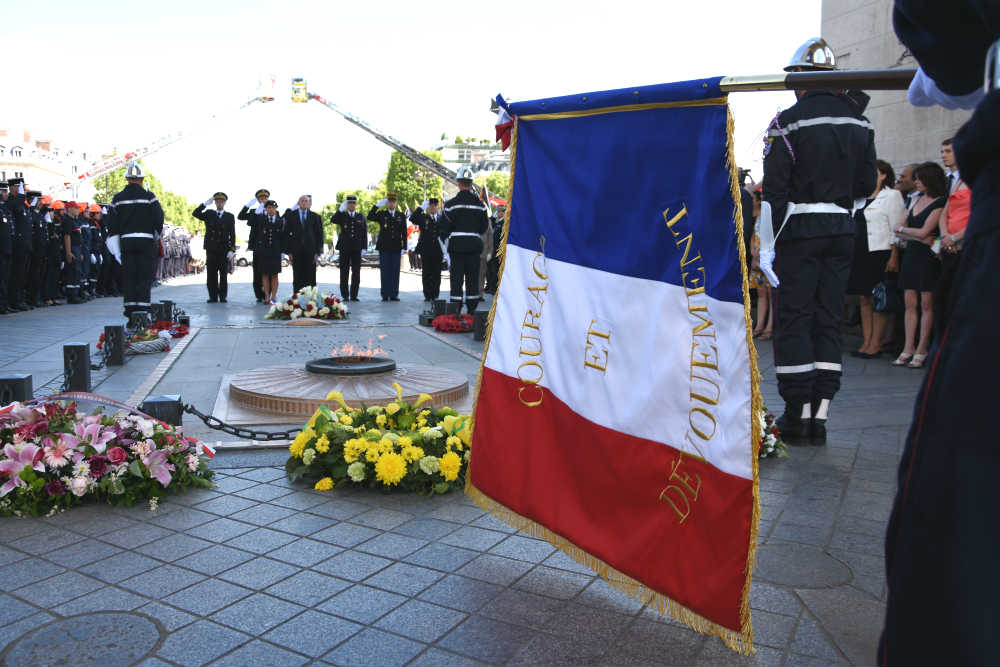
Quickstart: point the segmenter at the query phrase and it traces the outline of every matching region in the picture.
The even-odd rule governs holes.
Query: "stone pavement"
[[[873,664],[886,599],[881,546],[895,485],[895,472],[921,373],[889,367],[887,359],[864,362],[847,357],[843,390],[831,411],[830,443],[824,448],[793,448],[790,459],[761,462],[762,514],[757,569],[751,595],[757,653],[748,659],[635,603],[551,547],[486,516],[461,494],[425,498],[352,490],[320,493],[284,479],[285,451],[223,451],[215,458],[216,488],[168,498],[156,511],[87,506],[47,519],[0,519],[0,664],[35,664],[40,655],[69,664],[229,665],[662,664]],[[154,299],[172,298],[202,327],[207,345],[200,353],[195,339],[154,391],[175,390],[205,401],[224,370],[215,359],[230,328],[233,341],[263,325],[264,308],[253,304],[248,268],[237,272],[228,304],[209,305],[199,276],[155,289]],[[0,372],[32,371],[37,385],[61,371],[61,345],[71,340],[95,341],[105,324],[119,323],[120,300],[108,300],[0,317]],[[404,274],[402,302],[384,304],[377,298],[377,271],[366,269],[360,303],[354,305],[350,326],[382,326],[400,338],[399,348],[474,369],[477,344],[466,333],[444,342],[406,328],[423,306],[417,277]],[[160,354],[131,359],[124,368],[95,374],[96,392],[125,399],[159,362]],[[769,344],[760,348],[766,404],[780,412]],[[336,269],[320,269],[321,289],[334,287]]]

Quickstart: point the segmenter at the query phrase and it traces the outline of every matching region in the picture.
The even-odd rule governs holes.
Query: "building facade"
[[[841,69],[915,68],[917,63],[897,38],[892,27],[892,0],[823,0],[821,34],[836,54]],[[865,115],[873,122],[878,157],[892,164],[898,174],[906,164],[940,159],[940,142],[953,136],[971,115],[970,111],[951,111],[938,107],[914,107],[907,102],[906,91],[870,91],[871,101]]]
[[[470,140],[469,142],[457,143],[442,142],[434,146],[433,150],[441,152],[441,162],[453,170],[457,170],[460,166],[467,165],[476,173],[509,172],[510,168],[510,157],[508,152],[502,151],[499,144],[477,140]]]
[[[63,148],[48,140],[33,138],[30,131],[0,129],[0,180],[11,178],[24,178],[29,187],[60,198],[77,196],[79,189],[79,181],[78,174],[86,170],[88,163],[87,154],[81,151]]]

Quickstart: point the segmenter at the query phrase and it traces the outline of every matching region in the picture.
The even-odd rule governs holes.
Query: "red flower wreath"
[[[468,332],[473,330],[473,318],[471,314],[451,314],[439,315],[432,320],[432,325],[435,330],[446,332]]]

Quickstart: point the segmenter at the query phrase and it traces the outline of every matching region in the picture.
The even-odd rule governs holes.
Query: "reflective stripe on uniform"
[[[481,235],[473,232],[453,232],[448,236],[453,237],[472,237],[481,238]]]
[[[123,306],[147,306],[152,305],[148,302],[124,302]]]
[[[121,238],[140,238],[155,239],[154,235],[149,233],[130,233],[128,234],[121,235]]]
[[[486,207],[482,205],[465,205],[459,204],[444,208],[446,212],[458,209],[470,209],[477,210],[486,211]]]
[[[809,372],[815,370],[816,366],[813,362],[807,364],[803,364],[791,366],[776,366],[775,369],[776,374],[796,374]]]
[[[118,206],[130,204],[150,204],[158,201],[155,196],[151,199],[144,199],[126,200],[115,202],[113,206]]]
[[[768,132],[768,136],[772,137],[785,136],[801,128],[822,125],[836,125],[853,124],[868,129],[874,129],[870,121],[847,117],[839,117],[825,116],[815,118],[805,119],[790,123],[782,129],[773,129]]]
[[[815,367],[817,370],[821,370],[841,372],[842,370],[842,366],[840,363],[824,362],[815,362]]]

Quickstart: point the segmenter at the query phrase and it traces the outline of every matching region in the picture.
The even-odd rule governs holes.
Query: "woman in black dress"
[[[258,227],[256,231],[256,245],[253,255],[254,265],[258,267],[261,275],[264,298],[269,305],[275,305],[278,286],[278,275],[281,269],[281,253],[283,237],[283,219],[278,213],[278,204],[272,200],[268,200],[265,204],[265,213],[259,220]]]
[[[907,242],[901,265],[899,284],[904,291],[905,311],[905,346],[893,365],[914,368],[923,368],[929,348],[934,320],[933,311],[933,298],[940,269],[940,261],[932,248],[938,234],[940,214],[946,200],[948,185],[943,169],[935,163],[928,162],[920,165],[914,172],[914,180],[920,196],[909,211],[905,225],[896,228],[896,235]],[[919,343],[915,342],[919,322]]]

